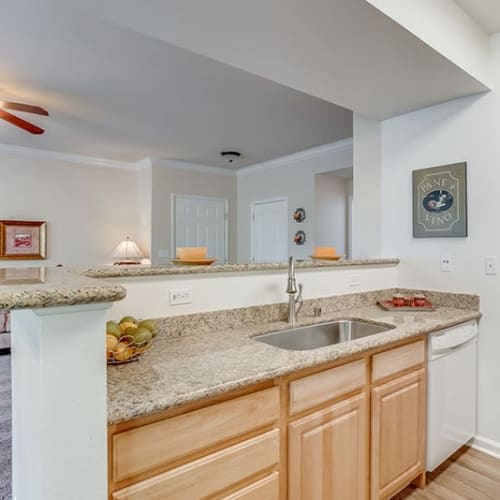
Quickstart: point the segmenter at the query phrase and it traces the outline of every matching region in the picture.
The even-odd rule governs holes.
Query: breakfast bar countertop
[[[126,295],[126,289],[119,285],[79,275],[60,268],[27,267],[25,268],[6,268],[0,269],[0,309],[6,310],[17,309],[32,309],[48,307],[112,302],[122,300]]]
[[[187,320],[185,334],[179,327],[185,319],[167,318],[165,323],[160,322],[160,334],[150,350],[137,362],[108,367],[108,423],[112,424],[146,415],[241,388],[318,365],[348,357],[401,340],[443,329],[466,321],[480,318],[478,296],[468,295],[441,294],[456,298],[448,301],[449,306],[442,306],[431,312],[387,312],[374,305],[347,308],[328,312],[319,318],[315,318],[306,311],[307,315],[299,316],[298,326],[322,323],[336,319],[354,319],[391,325],[397,327],[387,331],[359,339],[312,350],[300,351],[285,350],[256,341],[253,337],[263,333],[289,329],[290,325],[283,321],[265,322],[256,310],[253,322],[231,325],[234,317],[224,320],[224,312],[194,315],[195,319]],[[351,299],[351,303],[362,302]],[[219,322],[221,327],[213,328]]]
[[[186,266],[177,266],[171,265],[163,266],[137,265],[103,266],[94,268],[80,269],[75,271],[85,276],[95,278],[124,278],[154,276],[170,276],[211,273],[267,272],[280,271],[285,271],[289,268],[286,262],[279,263],[228,264],[218,265]],[[352,260],[342,259],[335,261],[305,260],[296,262],[296,269],[337,268],[367,266],[395,266],[400,262],[398,258],[379,258],[377,259],[360,259]]]

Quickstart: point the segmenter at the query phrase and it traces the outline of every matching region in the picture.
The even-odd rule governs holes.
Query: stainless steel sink
[[[393,325],[377,324],[353,320],[338,320],[330,322],[259,335],[255,337],[256,340],[279,348],[290,350],[309,350],[350,341],[383,332],[395,328]]]

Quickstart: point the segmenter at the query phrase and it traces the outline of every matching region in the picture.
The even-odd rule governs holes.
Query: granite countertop
[[[282,321],[241,326],[208,331],[193,331],[186,335],[171,336],[160,334],[156,342],[140,361],[125,365],[108,367],[108,424],[116,423],[230,391],[310,367],[347,357],[406,338],[428,333],[480,317],[478,308],[462,309],[454,307],[441,307],[435,312],[387,312],[374,305],[366,307],[352,308],[330,312],[317,319],[310,316],[299,317],[299,326],[341,318],[350,318],[395,325],[394,329],[357,340],[308,351],[290,351],[277,348],[257,341],[252,336],[267,332],[288,329],[289,325]],[[472,302],[477,301],[477,296],[471,296]]]
[[[279,271],[288,269],[288,262],[281,263],[257,264],[233,264],[202,266],[161,266],[137,265],[107,266],[78,270],[79,273],[85,276],[95,278],[108,278],[125,277],[183,275],[189,274],[210,273],[234,273],[254,271]],[[396,265],[400,263],[399,259],[393,258],[377,259],[341,260],[332,262],[309,260],[296,262],[296,269],[330,268],[352,266],[379,266]]]
[[[123,299],[126,294],[126,289],[119,285],[75,274],[59,268],[4,268],[0,269],[0,309],[8,310],[13,309],[38,308],[68,305],[111,302]]]

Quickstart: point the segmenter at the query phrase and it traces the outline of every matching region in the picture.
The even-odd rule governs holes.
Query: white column
[[[107,496],[107,417],[105,339],[105,314],[111,303],[30,310],[17,310],[12,312],[12,410],[13,458],[13,500],[105,500]]]
[[[382,200],[381,141],[381,122],[364,118],[354,112],[353,123],[353,202],[352,225],[352,258],[376,258],[381,256],[381,221],[382,215],[381,204]]]

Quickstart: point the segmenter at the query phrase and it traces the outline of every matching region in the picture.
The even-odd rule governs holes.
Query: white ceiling
[[[487,90],[485,86],[364,0],[255,0],[244,2],[229,0],[53,0],[3,0],[0,22],[0,97],[46,106],[51,117],[29,117],[47,130],[44,136],[32,136],[0,121],[0,141],[17,145],[131,161],[150,156],[225,167],[219,155],[220,150],[237,149],[244,156],[237,166],[257,163],[352,136],[352,109],[364,116],[382,119],[447,100]]]
[[[227,166],[218,153],[227,149],[240,151],[243,156],[233,168],[264,161],[352,136],[352,112],[338,106],[167,43],[70,8],[56,7],[49,0],[7,0],[2,3],[0,39],[0,97],[45,106],[51,114],[48,118],[17,113],[46,129],[44,136],[32,136],[0,120],[0,142],[24,146],[130,161],[152,156],[217,166]]]
[[[478,24],[489,34],[492,34],[500,32],[500,0],[455,0],[456,3],[462,7],[465,12],[475,19]]]
[[[174,44],[356,111],[362,115],[377,119],[383,119],[459,97],[488,90],[487,87],[365,0],[251,0],[247,1],[223,0],[103,0],[58,0],[66,4],[71,3],[93,14],[152,37]]]

